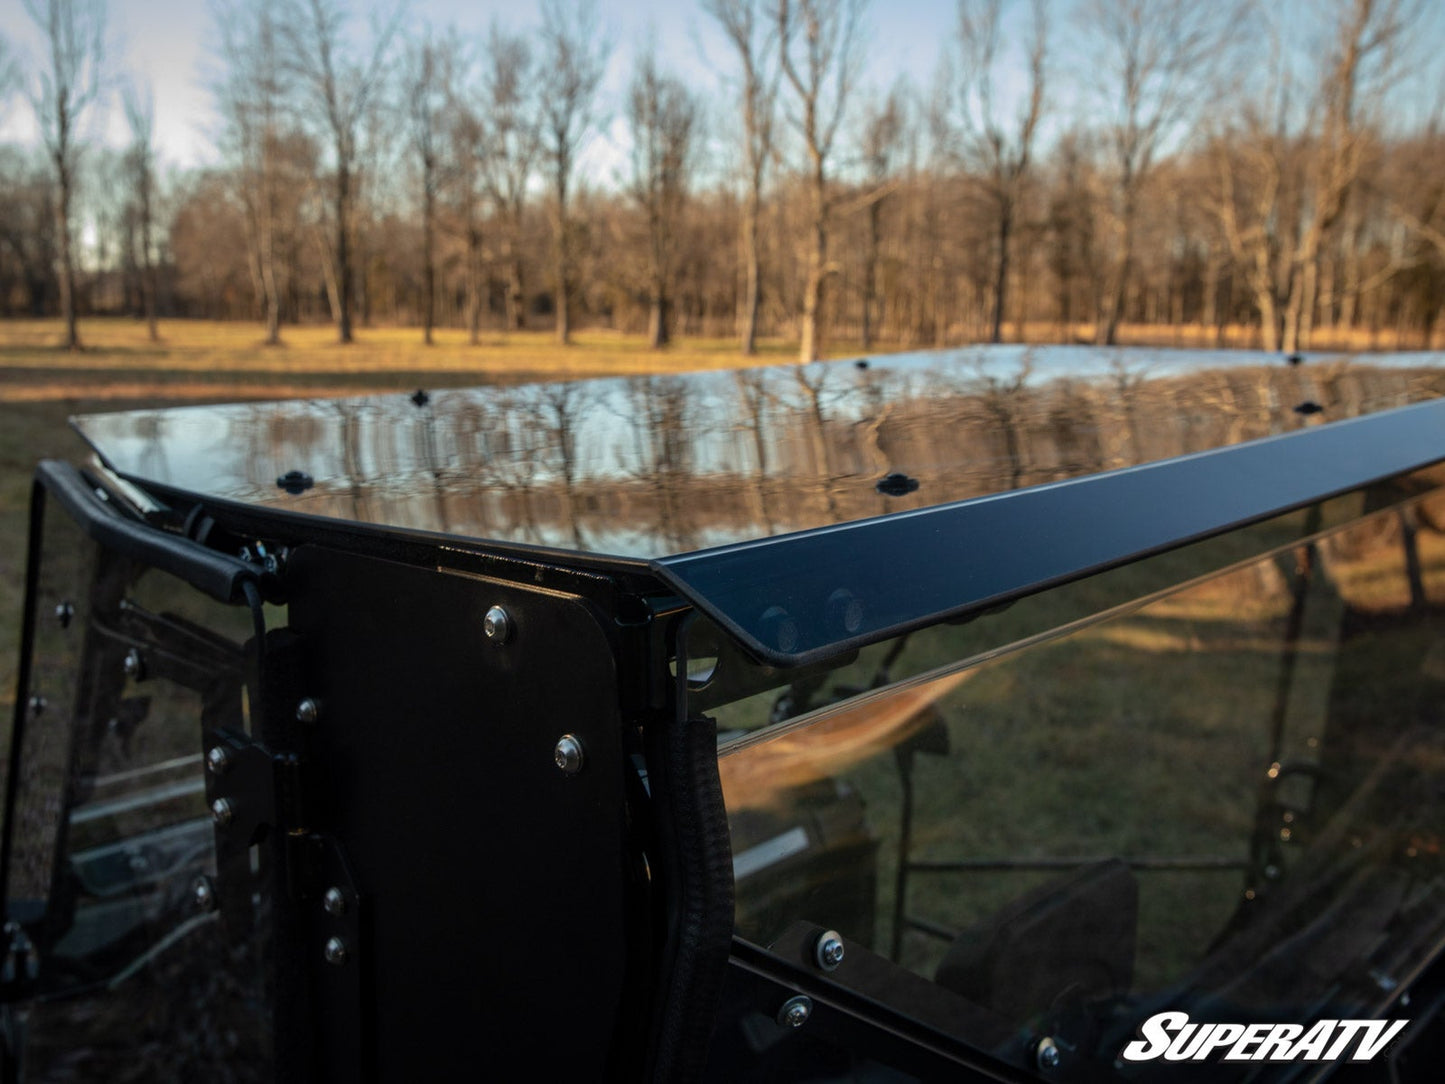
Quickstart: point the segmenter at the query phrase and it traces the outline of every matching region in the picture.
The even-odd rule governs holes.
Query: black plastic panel
[[[1296,508],[1445,458],[1445,401],[1436,401],[1208,452],[1065,482],[824,529],[661,559],[652,564],[661,577],[769,664],[792,667],[950,617],[966,615],[1154,553]]]

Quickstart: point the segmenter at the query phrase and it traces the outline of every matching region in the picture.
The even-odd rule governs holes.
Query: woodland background
[[[0,146],[0,317],[62,317],[64,345],[81,346],[80,317],[127,314],[150,324],[178,317],[257,322],[267,343],[285,342],[290,327],[331,322],[341,343],[369,325],[413,327],[427,343],[451,327],[475,344],[501,331],[547,331],[566,344],[580,327],[646,334],[648,343],[731,336],[746,355],[763,339],[795,341],[804,360],[843,340],[864,350],[996,341],[1149,341],[1296,349],[1435,346],[1445,290],[1445,91],[1435,66],[1441,19],[1426,0],[1342,0],[1273,4],[1236,0],[959,0],[952,22],[918,48],[919,65],[881,93],[871,88],[866,0],[699,0],[698,16],[723,33],[727,55],[704,58],[639,50],[625,94],[605,94],[602,75],[616,37],[594,5],[545,0],[532,24],[495,22],[481,37],[426,25],[404,8],[358,10],[331,0],[219,0],[212,14],[217,165],[183,170],[159,161],[144,75],[113,69],[104,0],[24,0],[48,48],[25,58],[0,38],[2,108],[33,113],[38,142]],[[119,148],[94,137],[93,114],[122,107],[130,144]],[[606,155],[586,154],[599,138],[613,141]]]

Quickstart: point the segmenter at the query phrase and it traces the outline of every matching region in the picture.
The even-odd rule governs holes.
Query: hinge
[[[206,753],[207,793],[210,810],[218,831],[234,846],[248,847],[261,841],[269,829],[288,834],[305,828],[300,759],[293,753],[274,753],[248,736],[222,730],[214,733]]]

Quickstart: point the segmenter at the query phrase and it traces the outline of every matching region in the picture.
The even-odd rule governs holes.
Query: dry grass
[[[76,396],[111,399],[160,394],[179,399],[276,397],[385,390],[413,384],[454,384],[593,376],[653,374],[792,361],[797,347],[781,340],[763,342],[756,358],[742,358],[733,339],[687,340],[658,352],[647,348],[644,338],[597,330],[579,331],[570,347],[560,347],[546,331],[486,335],[478,345],[469,345],[464,331],[440,328],[434,346],[426,347],[417,328],[361,328],[353,345],[340,346],[330,326],[286,328],[282,346],[266,347],[255,324],[170,319],[161,324],[161,342],[149,342],[144,324],[120,318],[81,321],[82,351],[61,349],[61,325],[55,320],[17,320],[0,323],[0,401],[27,402]],[[838,343],[832,355],[847,357],[853,344]]]
[[[1122,324],[1118,331],[1118,345],[1182,348],[1263,350],[1261,330],[1255,325],[1230,324],[1218,329],[1196,325],[1141,324]],[[1341,352],[1410,351],[1436,348],[1439,342],[1428,342],[1418,329],[1316,329],[1312,335],[1310,349],[1317,352]],[[1062,325],[1056,322],[1031,321],[1024,325],[1021,339],[1019,326],[1012,322],[1004,324],[1005,341],[1046,344],[1067,343],[1094,344],[1095,325],[1088,323]]]

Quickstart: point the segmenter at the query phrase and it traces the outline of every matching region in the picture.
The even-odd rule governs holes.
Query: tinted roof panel
[[[1242,353],[1067,347],[989,347],[740,371],[433,392],[421,406],[406,395],[180,408],[82,417],[76,427],[115,471],[133,480],[218,499],[386,527],[424,530],[501,543],[651,559],[884,516],[1182,455],[1398,406],[1445,392],[1445,365],[1437,353],[1348,359],[1311,356],[1294,366],[1275,356]],[[291,470],[307,474],[314,484],[298,494],[281,489],[276,480]]]

